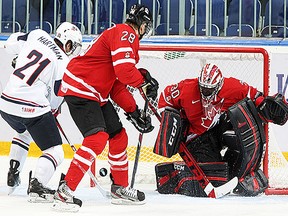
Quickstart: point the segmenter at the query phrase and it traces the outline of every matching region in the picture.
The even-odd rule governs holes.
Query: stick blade
[[[238,179],[239,178],[235,177],[223,185],[219,186],[220,187],[215,187],[213,191],[214,191],[214,193],[215,197],[213,198],[220,198],[232,192],[235,187],[236,187],[238,183]]]

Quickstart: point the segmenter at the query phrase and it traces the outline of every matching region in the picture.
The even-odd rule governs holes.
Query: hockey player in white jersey
[[[53,175],[56,169],[64,159],[64,153],[62,147],[62,141],[54,116],[52,112],[58,109],[64,98],[57,96],[58,91],[63,74],[69,61],[69,56],[78,55],[82,46],[82,36],[80,30],[73,24],[66,22],[58,26],[54,40],[48,33],[40,29],[34,30],[26,34],[22,33],[14,33],[8,39],[5,48],[8,53],[18,56],[16,61],[15,68],[8,81],[8,82],[1,95],[0,102],[0,112],[2,117],[17,133],[13,140],[10,157],[10,165],[7,183],[11,188],[20,184],[19,173],[23,166],[31,140],[33,139],[43,154],[39,157],[33,177],[31,171],[29,177],[29,184],[27,192],[29,196],[28,201],[35,202],[46,202],[53,201],[53,196],[55,191],[46,186]]]

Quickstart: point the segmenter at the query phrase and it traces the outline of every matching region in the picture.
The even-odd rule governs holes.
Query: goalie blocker
[[[163,111],[162,115],[160,127],[154,147],[153,152],[156,154],[166,157],[170,158],[178,152],[179,146],[181,140],[182,128],[180,113],[178,110],[171,108],[167,108]]]

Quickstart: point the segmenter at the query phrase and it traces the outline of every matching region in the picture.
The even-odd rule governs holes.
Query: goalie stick
[[[91,171],[91,170],[88,169],[87,172],[91,180],[93,181],[97,188],[103,196],[103,197],[110,198],[111,198],[111,194],[110,191],[105,190],[100,184],[98,179],[95,177]],[[55,118],[56,123],[58,128],[70,146],[73,151],[76,152],[77,150],[75,146],[70,142],[64,131],[57,118]],[[73,163],[85,174],[86,171],[83,168],[77,161]]]
[[[229,193],[237,186],[238,182],[238,178],[236,177],[235,177],[226,183],[218,187],[214,187],[207,177],[203,171],[199,166],[192,155],[191,154],[184,143],[181,143],[180,146],[179,150],[185,154],[180,155],[185,162],[187,166],[188,166],[191,173],[195,175],[200,185],[203,189],[207,196],[211,198],[220,198],[228,194]],[[156,102],[151,99],[148,99],[144,93],[142,89],[139,89],[141,95],[145,101],[148,101],[148,105],[158,120],[161,122],[161,116],[158,112],[156,106]]]
[[[138,164],[140,156],[140,151],[142,143],[143,136],[143,132],[140,132],[139,134],[137,147],[136,152],[134,164],[132,176],[131,181],[130,187],[133,188],[134,186],[135,179],[136,173],[138,166]],[[148,100],[146,100],[145,103],[143,111],[144,115],[146,116],[148,105]]]

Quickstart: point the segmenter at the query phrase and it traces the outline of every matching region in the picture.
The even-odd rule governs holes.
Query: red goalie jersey
[[[62,81],[62,86],[60,94],[62,96],[70,95],[97,101],[103,104],[107,101],[109,96],[120,106],[127,112],[131,112],[135,110],[136,104],[133,98],[126,88],[126,84],[135,87],[139,87],[144,81],[143,77],[135,66],[139,59],[138,51],[139,47],[139,39],[132,27],[126,24],[118,24],[103,32],[99,37],[94,39],[88,47],[86,51],[70,61]]]
[[[220,116],[223,112],[228,110],[228,108],[246,97],[248,97],[254,100],[258,92],[256,88],[250,86],[234,78],[224,78],[222,87],[218,93],[213,99],[211,103],[208,106],[204,107],[199,88],[198,77],[193,79],[188,79],[184,80],[177,84],[168,86],[165,88],[160,97],[158,106],[159,108],[172,107],[176,109],[184,111],[185,114],[190,123],[189,134],[195,134],[200,135],[205,132],[210,128],[214,126],[218,121]]]

